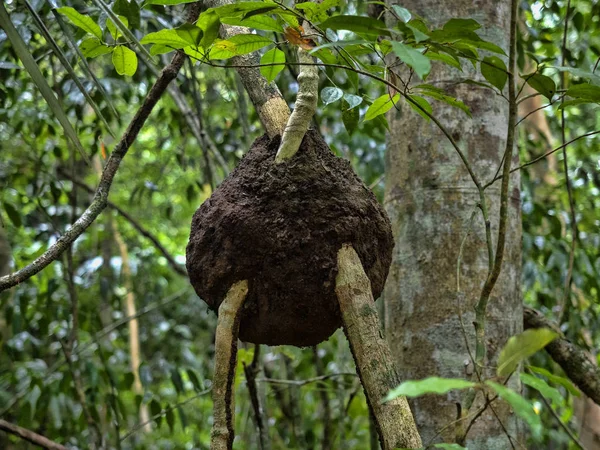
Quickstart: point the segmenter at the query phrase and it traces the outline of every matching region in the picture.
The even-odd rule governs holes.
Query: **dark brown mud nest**
[[[352,169],[348,161],[336,157],[316,132],[308,131],[299,151],[290,161],[279,165],[273,162],[281,139],[270,140],[266,135],[257,139],[239,165],[194,215],[187,252],[187,268],[191,282],[197,293],[215,312],[234,281],[249,280],[249,292],[243,307],[240,326],[240,339],[247,342],[275,345],[289,344],[299,346],[315,345],[327,339],[342,324],[334,289],[337,272],[337,253],[343,243],[351,243],[358,254],[371,281],[373,295],[376,299],[382,291],[391,261],[393,241],[389,219],[371,191],[367,189]]]

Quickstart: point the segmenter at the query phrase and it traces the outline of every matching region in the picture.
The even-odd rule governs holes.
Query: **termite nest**
[[[335,156],[317,131],[308,130],[297,154],[287,162],[276,164],[274,160],[280,141],[279,136],[271,139],[267,135],[258,138],[236,168],[198,209],[193,218],[186,263],[191,283],[197,293],[215,312],[234,282],[245,279],[249,281],[249,291],[242,310],[239,336],[242,341],[259,344],[278,345],[313,346],[329,338],[342,323],[335,291],[338,251],[344,243],[352,243],[370,280],[374,299],[382,292],[392,258],[393,240],[389,219],[374,195],[354,172],[349,161]]]

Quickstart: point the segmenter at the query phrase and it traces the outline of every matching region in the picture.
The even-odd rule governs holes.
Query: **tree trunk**
[[[386,335],[399,367],[401,380],[420,379],[431,376],[471,378],[474,369],[465,344],[465,333],[470,349],[474,352],[474,309],[488,272],[488,258],[484,224],[477,206],[480,196],[458,155],[438,128],[402,104],[399,111],[393,110],[388,116],[390,127],[386,165],[385,207],[390,217],[396,242],[392,264],[384,293]],[[459,110],[440,103],[435,103],[433,114],[448,129],[465,153],[475,173],[484,184],[492,179],[500,164],[506,141],[509,102],[484,87],[456,83],[459,79],[472,78],[483,80],[466,61],[462,71],[435,64],[426,82],[446,89],[469,106],[473,116],[472,120]],[[488,359],[485,367],[493,365],[498,353],[508,338],[522,329],[522,309],[520,289],[521,228],[520,219],[519,178],[516,172],[511,180],[507,241],[502,272],[490,299],[487,317],[486,340]],[[481,35],[508,51],[510,12],[510,2],[487,0],[475,3],[465,0],[450,2],[406,0],[402,5],[438,28],[451,18],[473,18],[482,24]],[[452,442],[465,422],[442,429],[457,419],[460,393],[453,392],[443,396],[422,396],[410,402],[424,444],[441,441]],[[468,448],[512,448],[493,411],[488,408],[471,429],[465,443]],[[486,191],[494,243],[497,232],[500,184],[496,183]],[[518,423],[506,404],[494,402],[494,410],[511,435],[518,436]],[[457,288],[457,263],[461,243],[470,228],[462,253],[460,288]],[[485,376],[491,375],[494,370],[486,369]],[[460,311],[465,332],[461,328]],[[482,401],[477,398],[474,408]]]

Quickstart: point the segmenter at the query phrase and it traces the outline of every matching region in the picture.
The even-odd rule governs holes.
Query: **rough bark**
[[[582,349],[565,339],[558,326],[554,324],[547,319],[539,312],[526,307],[523,314],[524,328],[551,328],[558,332],[562,337],[555,340],[546,346],[545,349],[555,362],[560,365],[564,372],[578,388],[597,404],[600,405],[600,368],[590,360],[589,355]]]
[[[244,280],[236,283],[230,288],[225,299],[220,305],[219,310],[215,343],[215,365],[213,379],[213,425],[211,433],[211,450],[231,450],[234,438],[235,407],[234,400],[234,387],[237,356],[237,346],[241,308],[248,291],[248,282]]]
[[[336,292],[340,306],[344,327],[364,390],[379,434],[383,450],[399,448],[419,448],[422,444],[406,398],[400,397],[382,404],[382,400],[392,388],[396,387],[400,382],[389,348],[381,333],[379,319],[373,297],[369,279],[365,273],[358,255],[350,245],[345,245],[338,251],[338,274],[336,278]]]
[[[476,215],[462,254],[460,292],[457,292],[457,264],[461,243],[470,228],[471,217],[479,201],[479,194],[464,165],[448,141],[434,124],[425,121],[405,104],[389,113],[390,131],[386,161],[385,207],[390,217],[396,242],[392,264],[384,292],[386,333],[403,379],[420,379],[430,376],[471,378],[474,369],[464,341],[474,351],[473,309],[488,274],[488,256],[484,224],[480,214]],[[462,78],[480,78],[466,62],[462,72],[435,63],[427,82],[446,89],[469,106],[473,116],[472,120],[454,108],[436,102],[433,114],[448,129],[465,153],[475,175],[484,183],[492,179],[499,165],[506,146],[508,103],[485,88],[455,83]],[[502,272],[490,299],[486,324],[487,368],[493,365],[499,351],[508,338],[521,330],[520,261],[520,222],[519,178],[517,173],[511,177],[508,231]],[[504,0],[499,2],[487,1],[475,3],[465,0],[441,3],[434,0],[416,1],[403,2],[404,7],[425,18],[434,26],[440,26],[452,17],[474,18],[482,25],[481,35],[507,50],[509,39],[510,1]],[[437,438],[436,433],[456,419],[460,394],[452,393],[445,396],[423,396],[410,401],[423,440],[452,441],[456,430],[450,426]],[[470,448],[511,448],[506,435],[489,407],[470,431],[465,445]],[[500,185],[496,183],[486,191],[491,222],[491,235],[497,236]],[[517,421],[506,405],[494,405],[497,414],[512,435],[517,434]],[[465,329],[463,333],[459,315],[462,311]]]

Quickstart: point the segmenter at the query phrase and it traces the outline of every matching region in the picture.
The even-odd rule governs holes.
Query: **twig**
[[[280,379],[266,378],[260,378],[256,380],[259,382],[263,382],[273,384],[285,385],[298,386],[304,386],[313,383],[322,381],[333,378],[340,377],[350,376],[351,377],[357,377],[358,375],[352,372],[343,372],[339,373],[335,373],[323,375],[307,379],[299,380]]]
[[[266,423],[264,410],[259,398],[256,380],[256,376],[260,370],[260,345],[255,343],[253,358],[251,364],[247,365],[246,363],[243,364],[252,406],[254,413],[255,421],[258,431],[260,446],[260,450],[269,450],[271,447],[268,432],[266,428]]]
[[[68,450],[66,447],[30,430],[13,424],[4,420],[0,419],[0,430],[7,432],[40,447],[50,450]]]
[[[173,58],[170,64],[162,70],[159,77],[149,91],[143,103],[139,108],[124,134],[113,150],[102,173],[101,179],[91,204],[74,224],[52,245],[39,257],[27,266],[11,274],[0,278],[0,292],[17,285],[35,275],[61,256],[68,247],[72,243],[89,227],[106,207],[111,186],[121,162],[127,153],[153,109],[158,102],[172,80],[176,77],[184,62],[186,57],[184,53],[179,50]],[[193,3],[190,9],[190,19],[195,20],[199,13],[199,3]]]

